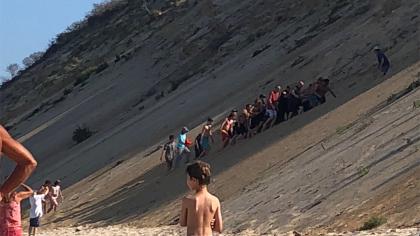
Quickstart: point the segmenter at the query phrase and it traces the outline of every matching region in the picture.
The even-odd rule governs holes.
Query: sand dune
[[[94,229],[82,228],[61,228],[57,230],[53,230],[46,232],[44,231],[39,234],[41,236],[53,236],[57,235],[66,236],[95,236],[99,235],[108,236],[152,236],[181,235],[185,235],[185,232],[177,227],[169,227],[147,228],[137,228],[124,227],[113,226],[109,227],[99,228]],[[353,232],[333,233],[329,233],[325,236],[367,236],[371,235],[380,236],[418,236],[420,232],[420,228],[412,228],[408,229],[386,229],[362,232]],[[222,234],[227,236],[231,235],[246,236],[253,236],[260,235],[255,233],[249,232],[244,232],[237,234]],[[275,234],[275,236],[294,236],[293,231],[288,233],[280,234]]]
[[[14,125],[11,132],[22,139],[38,159],[40,165],[28,183],[36,187],[46,179],[61,179],[64,184],[66,200],[57,214],[45,216],[45,228],[59,228],[48,235],[90,235],[112,233],[116,231],[172,234],[181,233],[177,227],[165,227],[177,223],[180,197],[186,193],[185,174],[181,169],[168,174],[159,160],[159,151],[155,152],[170,133],[176,133],[184,124],[192,128],[191,137],[197,133],[203,121],[210,115],[218,121],[233,107],[240,107],[279,84],[284,86],[302,79],[309,83],[321,76],[330,78],[337,98],[328,97],[326,104],[248,140],[243,140],[221,152],[219,138],[212,152],[206,159],[214,168],[214,183],[209,187],[221,199],[227,232],[234,235],[286,233],[293,230],[316,234],[357,229],[369,217],[375,214],[387,216],[389,228],[419,226],[418,166],[418,134],[419,110],[408,110],[413,100],[420,98],[418,89],[392,104],[386,104],[387,99],[417,79],[420,66],[418,20],[419,5],[417,0],[376,2],[364,1],[321,1],[269,0],[214,1],[204,0],[177,8],[160,18],[150,19],[134,4],[104,23],[114,27],[117,22],[132,25],[125,17],[148,18],[148,23],[137,34],[132,30],[125,40],[131,39],[131,57],[126,61],[111,64],[107,70],[92,76],[86,84],[74,86],[64,100],[34,113],[30,108],[35,108],[42,99],[49,100],[62,95],[62,91],[42,84],[32,91],[31,85],[55,68],[64,68],[63,62],[79,41],[73,41],[34,69],[31,76],[0,92],[2,115]],[[383,77],[377,70],[371,48],[378,43],[384,48],[392,63],[392,73]],[[77,146],[71,139],[73,129],[84,123],[95,131],[92,137]],[[115,56],[114,51],[129,43],[117,41],[118,45],[106,51],[101,45],[82,54],[84,62],[103,52]],[[101,228],[78,231],[69,227],[86,225]],[[54,97],[36,98],[39,89]],[[97,40],[91,33],[81,40]],[[22,110],[32,115],[18,115]],[[369,170],[362,177],[360,170]],[[407,146],[407,138],[414,141]],[[128,223],[136,228],[124,227]]]

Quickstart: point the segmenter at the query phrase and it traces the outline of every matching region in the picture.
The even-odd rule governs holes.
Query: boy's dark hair
[[[198,180],[200,186],[201,185],[206,185],[210,184],[211,173],[210,166],[208,163],[201,161],[195,161],[195,162],[187,166],[186,171],[189,176]]]
[[[208,118],[207,121],[209,122],[213,122],[213,119],[212,118]]]
[[[169,135],[169,139],[172,140],[170,139],[174,139],[174,135],[170,134],[172,135]]]
[[[50,180],[46,180],[44,183],[44,185],[50,185],[52,182]]]
[[[55,187],[56,186],[61,184],[61,181],[60,180],[56,180],[54,183]]]

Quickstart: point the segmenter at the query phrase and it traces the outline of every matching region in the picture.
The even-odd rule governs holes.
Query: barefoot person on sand
[[[164,145],[162,153],[160,157],[160,161],[162,162],[164,157],[165,159],[168,170],[168,171],[171,170],[174,162],[175,157],[176,147],[175,139],[174,135],[169,135],[169,141]]]
[[[43,215],[44,214],[43,207],[43,201],[47,195],[49,190],[48,188],[42,188],[36,192],[34,192],[30,198],[30,206],[31,206],[30,210],[30,214],[28,235],[31,236],[35,236],[37,227],[40,227],[40,219]]]
[[[0,200],[1,204],[0,209],[0,235],[22,235],[20,212],[20,201],[23,198],[14,194],[14,190],[22,184],[30,175],[36,167],[37,163],[29,151],[18,142],[10,136],[10,134],[0,124],[0,153],[5,155],[17,164],[13,172],[0,187]],[[8,213],[13,213],[14,218],[6,217]]]
[[[212,129],[213,119],[209,118],[208,118],[206,125],[203,126],[200,139],[201,149],[202,149],[201,153],[199,157],[203,157],[209,153],[210,149],[210,139],[213,144],[214,142],[212,131]]]
[[[178,164],[182,159],[182,158],[184,155],[186,159],[186,163],[188,163],[190,158],[190,151],[188,147],[188,143],[187,134],[189,131],[190,130],[186,127],[183,127],[180,134],[178,136],[177,150],[177,154],[174,162],[172,168],[173,169],[177,168]]]
[[[53,183],[55,184],[50,188],[51,192],[49,193],[50,197],[50,207],[47,212],[48,213],[54,210],[55,213],[56,211],[60,201],[61,203],[63,199],[63,197],[60,184],[61,184],[61,180],[57,180]]]
[[[224,121],[221,126],[221,130],[220,128],[222,141],[223,144],[222,149],[226,148],[229,145],[231,137],[231,133],[233,132],[234,114],[230,114]]]
[[[186,170],[187,174],[187,184],[190,190],[194,191],[194,193],[183,198],[182,203],[182,207],[180,219],[180,226],[187,226],[187,236],[211,236],[213,231],[221,233],[223,229],[223,225],[221,213],[221,209],[219,199],[208,192],[207,186],[210,182],[211,172],[209,164],[200,161],[196,161],[188,166]]]

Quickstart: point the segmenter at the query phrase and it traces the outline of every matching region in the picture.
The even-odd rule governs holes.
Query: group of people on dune
[[[48,180],[36,191],[24,183],[36,167],[37,163],[31,153],[22,145],[11,136],[3,126],[0,126],[0,155],[3,154],[16,163],[16,167],[12,173],[0,187],[0,236],[22,236],[21,213],[21,202],[29,198],[30,207],[29,220],[29,236],[36,234],[36,228],[40,227],[40,218],[47,212],[56,211],[60,201],[62,201],[63,197],[59,179],[53,184]],[[20,188],[23,190],[18,190]]]
[[[304,81],[300,81],[295,84],[283,88],[282,86],[275,86],[267,95],[261,94],[255,99],[253,103],[246,104],[241,111],[233,109],[221,124],[220,129],[222,148],[226,148],[229,144],[235,144],[238,138],[247,139],[260,132],[270,128],[274,125],[288,120],[298,115],[326,102],[326,96],[329,92],[333,97],[337,97],[330,87],[330,80],[320,77],[314,82],[305,87]],[[197,159],[206,156],[209,152],[214,141],[213,132],[213,119],[209,117],[207,121],[203,126],[200,133],[196,137],[192,143],[187,136],[189,129],[184,126],[176,140],[174,135],[169,135],[169,141],[164,145],[160,159],[162,162],[164,157],[167,164],[168,170],[174,170],[184,158],[186,163],[190,163],[190,147],[194,145],[195,157]],[[376,56],[378,62],[377,67],[380,72],[386,75],[390,68],[390,61],[379,46],[375,46],[373,50]]]
[[[248,139],[260,132],[270,128],[274,125],[288,120],[325,102],[327,93],[331,93],[335,98],[336,96],[329,86],[329,79],[321,78],[305,87],[305,83],[301,81],[294,85],[288,86],[284,89],[280,86],[276,86],[268,95],[261,94],[256,98],[252,104],[246,104],[240,112],[236,109],[233,109],[220,125],[220,132],[222,143],[222,149],[227,147],[230,144],[235,144],[238,138]],[[213,127],[214,122],[212,118],[208,118],[201,130],[192,143],[187,136],[189,130],[187,127],[183,127],[176,140],[174,135],[169,135],[169,141],[163,146],[163,150],[160,158],[161,162],[165,158],[168,170],[174,170],[184,158],[186,163],[190,163],[190,147],[194,144],[195,157],[196,159],[204,157],[209,153],[211,146],[214,142]]]
[[[40,218],[46,213],[57,210],[58,205],[63,199],[59,179],[53,184],[47,180],[36,192],[24,183],[37,166],[37,162],[29,151],[11,136],[4,127],[0,125],[0,155],[3,154],[16,164],[16,167],[0,187],[0,236],[22,236],[21,213],[20,202],[29,197],[31,207],[29,216],[30,220],[29,235],[35,235],[36,228],[40,226]],[[246,104],[240,113],[234,108],[220,126],[220,131],[222,142],[222,149],[236,142],[238,137],[249,138],[258,133],[273,126],[274,124],[286,121],[301,113],[326,102],[326,93],[330,93],[335,97],[334,93],[329,86],[329,79],[319,78],[316,82],[304,87],[304,81],[299,81],[295,86],[287,86],[284,90],[281,86],[277,86],[266,96],[262,94],[251,104]],[[179,220],[180,226],[187,226],[187,235],[212,235],[213,231],[222,232],[223,225],[220,202],[218,198],[208,192],[207,186],[211,181],[211,169],[209,164],[202,161],[195,161],[186,167],[187,177],[186,183],[191,192],[182,199],[182,206]],[[176,168],[186,154],[186,163],[190,162],[190,147],[194,144],[197,158],[205,157],[209,152],[214,141],[213,132],[213,120],[209,118],[194,142],[190,141],[187,136],[189,129],[185,126],[175,141],[175,135],[169,135],[169,141],[164,145],[161,160],[165,159],[169,170]],[[374,48],[378,61],[378,69],[385,75],[390,67],[390,62],[379,48]],[[21,192],[16,190],[22,188]]]

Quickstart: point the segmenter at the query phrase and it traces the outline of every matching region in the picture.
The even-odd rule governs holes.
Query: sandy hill
[[[48,51],[42,60],[27,70],[16,80],[0,89],[0,118],[33,152],[39,161],[39,167],[29,182],[35,186],[47,179],[63,179],[67,200],[59,212],[48,219],[50,223],[59,226],[86,224],[102,225],[128,223],[137,226],[156,226],[176,223],[179,199],[186,190],[183,170],[168,174],[159,162],[157,148],[170,133],[178,132],[181,126],[197,127],[209,116],[220,119],[233,107],[239,107],[278,84],[287,85],[301,79],[310,82],[321,76],[330,78],[338,99],[328,97],[327,104],[221,152],[216,147],[208,158],[215,172],[215,181],[211,189],[222,199],[228,232],[236,233],[252,230],[257,233],[285,232],[294,229],[316,233],[326,230],[354,229],[373,214],[386,215],[390,227],[419,226],[418,169],[418,110],[410,110],[413,101],[420,96],[416,90],[394,103],[381,106],[392,94],[401,91],[419,77],[419,5],[417,1],[262,1],[204,1],[155,1],[145,6],[139,1],[126,1],[90,21],[75,32],[66,34]],[[391,74],[383,77],[377,70],[372,49],[377,44],[382,46],[392,62]],[[77,145],[71,140],[73,130],[82,123],[95,131],[91,138]]]

